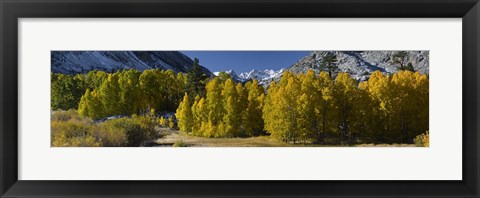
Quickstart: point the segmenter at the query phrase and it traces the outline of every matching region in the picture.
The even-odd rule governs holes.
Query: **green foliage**
[[[60,74],[51,74],[52,94],[51,106],[53,110],[60,109],[77,109],[82,116],[86,116],[95,119],[99,119],[109,116],[120,115],[144,114],[151,111],[160,112],[164,111],[171,112],[176,110],[183,97],[184,93],[193,90],[190,101],[198,94],[200,95],[204,94],[206,76],[203,72],[197,61],[189,75],[181,73],[176,74],[173,70],[166,71],[155,69],[140,72],[134,69],[117,71],[113,73],[108,73],[101,71],[91,71],[86,74],[79,74],[75,76]]]
[[[413,72],[415,72],[415,70],[412,64],[413,63],[408,62],[407,58],[407,54],[408,55],[406,51],[401,51],[394,53],[391,58],[390,62],[394,64],[398,64],[399,66],[396,68],[399,70],[405,70]]]
[[[124,71],[119,73],[118,85],[120,90],[118,94],[120,106],[119,105],[120,110],[115,112],[124,115],[129,115],[140,112],[141,106],[137,101],[141,101],[142,94],[137,90],[140,90],[139,83],[139,79],[141,72],[131,69],[130,70]]]
[[[226,80],[231,79],[231,76],[227,73],[224,71],[220,71],[222,72],[219,72],[217,76],[222,83],[225,83],[225,81],[228,81]]]
[[[273,137],[288,143],[322,143],[336,141],[344,144],[365,143],[415,143],[425,140],[423,133],[428,130],[429,110],[429,76],[407,70],[387,76],[378,71],[371,74],[369,80],[359,83],[346,73],[339,73],[335,79],[331,79],[331,72],[335,71],[336,59],[335,55],[325,59],[325,66],[332,66],[332,70],[318,74],[312,71],[296,75],[287,71],[283,75],[279,82],[272,82],[267,91],[254,80],[244,84],[236,83],[227,75],[211,79],[206,85],[202,85],[206,80],[195,71],[187,75],[180,73],[176,74],[172,71],[148,70],[141,72],[133,70],[126,70],[109,73],[94,71],[81,75],[72,76],[60,74],[52,74],[52,109],[65,109],[78,108],[78,114],[74,111],[55,111],[52,115],[52,146],[140,146],[155,138],[154,125],[178,129],[197,136],[210,137],[239,137],[269,134]],[[133,115],[132,118],[124,118],[109,120],[96,125],[91,119],[100,119],[113,115]],[[176,110],[176,121],[173,116],[168,118],[154,118],[155,112],[170,111]],[[400,62],[405,56],[400,53],[393,60]],[[193,79],[200,79],[199,83],[191,84]],[[201,69],[196,60],[197,69]],[[410,63],[406,67],[414,68]],[[138,114],[147,116],[134,116]]]
[[[393,54],[391,58],[391,63],[398,64],[401,66],[404,66],[407,55],[407,52],[405,51],[400,51],[393,53]]]
[[[330,77],[332,77],[333,73],[337,71],[338,70],[337,61],[338,61],[336,55],[330,52],[329,52],[325,54],[324,54],[322,58],[323,58],[323,62],[321,64],[321,69],[327,71]]]
[[[97,72],[90,72],[86,75],[85,80],[87,88],[83,95],[80,95],[78,99],[78,110],[81,115],[96,119],[107,117],[107,116],[120,115],[145,114],[151,112],[174,111],[178,106],[185,91],[187,77],[181,73],[176,74],[170,70],[166,71],[154,69],[141,72],[131,69],[129,70],[124,70],[113,73]]]
[[[74,76],[62,74],[57,74],[51,73],[51,108],[54,110],[60,109],[64,110],[73,109],[77,109],[79,101],[84,92],[85,92],[86,86],[81,75]]]
[[[86,87],[92,90],[99,88],[100,86],[103,82],[108,76],[108,75],[106,72],[97,70],[93,70],[91,71],[90,71],[86,74],[85,79]]]
[[[410,71],[415,72],[415,70],[412,64],[412,63],[409,62],[405,68],[404,70],[406,70]]]
[[[188,73],[187,77],[186,86],[188,91],[188,95],[192,97],[199,95],[200,96],[205,96],[205,90],[204,88],[206,83],[207,77],[205,73],[203,72],[201,67],[199,64],[199,59],[195,57],[194,62],[194,63],[191,69]]]
[[[91,89],[87,89],[87,90],[83,96],[81,97],[80,102],[78,107],[78,111],[80,115],[92,118],[93,119],[98,119],[106,116],[107,114],[105,113],[103,104],[101,99],[96,90],[92,91],[89,90]]]

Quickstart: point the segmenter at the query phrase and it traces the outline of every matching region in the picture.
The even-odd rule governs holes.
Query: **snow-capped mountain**
[[[277,71],[271,70],[273,69],[259,70],[254,69],[248,72],[244,72],[238,75],[232,70],[225,71],[225,73],[229,74],[232,79],[238,82],[246,82],[246,81],[255,79],[262,85],[267,85],[273,80],[281,79],[280,78],[285,70],[283,69]],[[219,72],[214,72],[213,74],[217,76],[221,73]]]
[[[108,72],[112,72],[123,69],[129,69],[131,68],[142,71],[148,69],[162,69],[166,70],[170,69],[176,72],[188,72],[193,65],[194,61],[182,53],[177,51],[51,51],[51,71],[55,73],[73,74],[84,73],[93,70],[100,70]],[[202,67],[203,71],[210,76],[213,74],[206,68]]]
[[[332,53],[336,55],[339,72],[346,72],[358,80],[364,80],[368,79],[370,74],[377,70],[378,70],[386,74],[390,74],[395,72],[398,70],[399,64],[392,64],[392,57],[396,51],[313,51],[308,55],[301,59],[286,70],[296,73],[304,73],[310,69],[318,72],[322,70],[321,65],[323,62],[323,58],[326,53]],[[429,51],[406,51],[405,63],[411,63],[416,72],[417,71],[423,74],[429,74]]]
[[[234,70],[230,69],[231,70],[223,71],[224,72],[230,76],[233,80],[233,81],[238,82],[243,82],[247,80],[240,77],[240,76],[236,74]],[[221,72],[217,71],[218,72],[214,72],[212,73],[216,76],[219,76]]]
[[[284,69],[277,71],[271,70],[273,69],[259,70],[254,69],[249,72],[245,72],[240,74],[239,77],[245,79],[258,79],[256,80],[263,79],[268,79],[277,77],[283,73]]]
[[[254,78],[260,82],[258,83],[267,87],[272,80],[278,81],[282,76],[284,71],[289,71],[297,74],[300,73],[304,73],[311,69],[319,73],[322,69],[323,58],[326,53],[333,53],[337,57],[338,72],[347,72],[354,78],[360,81],[363,81],[368,79],[371,73],[378,70],[386,74],[390,74],[394,73],[398,70],[399,64],[393,64],[391,60],[395,52],[396,51],[314,51],[304,57],[288,68],[275,71],[270,69],[264,70],[257,70],[255,69],[249,72],[245,72],[238,75],[232,70],[225,71],[236,81],[239,82],[244,82]],[[411,63],[413,68],[423,74],[429,74],[429,51],[407,51],[404,64]],[[214,72],[214,74],[218,76],[219,72]]]
[[[283,68],[277,71],[271,70],[273,69],[259,70],[253,69],[253,70],[249,72],[245,72],[240,74],[239,77],[246,80],[253,79],[251,80],[255,79],[260,82],[258,83],[263,85],[267,85],[273,80],[281,79],[280,78],[285,70]]]

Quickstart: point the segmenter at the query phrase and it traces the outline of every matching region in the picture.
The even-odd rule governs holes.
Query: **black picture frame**
[[[478,133],[479,97],[479,51],[480,5],[477,0],[291,0],[120,0],[116,1],[100,0],[0,0],[0,27],[1,31],[0,42],[0,113],[0,197],[183,197],[338,197],[479,197],[479,137]],[[462,71],[463,107],[463,181],[457,181],[32,181],[18,180],[18,74],[18,18],[56,18],[139,18],[162,17],[228,17],[246,17],[301,18],[299,17],[382,18],[462,18],[463,59]]]

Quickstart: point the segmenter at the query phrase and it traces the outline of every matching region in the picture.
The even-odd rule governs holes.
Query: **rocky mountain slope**
[[[123,69],[128,69],[132,68],[142,71],[148,69],[162,69],[166,70],[170,69],[176,72],[188,72],[193,64],[193,60],[187,56],[177,51],[51,51],[51,71],[55,73],[73,74],[84,73],[93,70],[100,70],[108,72],[112,72]],[[206,68],[202,67],[203,71],[210,76],[213,74]]]
[[[277,81],[282,77],[283,72],[287,70],[297,74],[300,73],[304,73],[311,69],[318,73],[322,70],[326,70],[321,67],[324,55],[328,53],[333,53],[337,57],[338,72],[346,72],[359,81],[367,80],[371,73],[378,70],[386,74],[395,73],[400,65],[392,63],[392,58],[395,52],[396,51],[314,51],[304,57],[288,68],[275,71],[270,69],[264,70],[253,70],[249,72],[245,72],[238,75],[232,70],[226,71],[232,78],[238,82],[244,82],[251,79],[257,79],[261,85],[267,86],[273,80]],[[411,63],[416,72],[417,71],[424,74],[429,74],[429,51],[407,51],[404,61],[404,65]],[[218,75],[219,71],[214,74]]]
[[[378,70],[386,74],[397,72],[399,64],[393,64],[391,60],[395,51],[332,51],[332,53],[336,55],[339,72],[347,72],[355,78],[359,80],[366,80],[370,74],[377,70]],[[303,73],[310,69],[312,69],[318,72],[323,69],[321,67],[324,55],[329,51],[313,51],[290,67],[287,70],[297,73]],[[410,63],[412,64],[415,70],[425,74],[429,74],[429,51],[408,51],[405,60],[405,64]]]

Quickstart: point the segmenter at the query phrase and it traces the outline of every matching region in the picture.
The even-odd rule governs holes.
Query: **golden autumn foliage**
[[[170,70],[165,71],[154,69],[141,72],[132,69],[130,70],[124,70],[113,73],[108,73],[97,71],[92,71],[87,74],[84,81],[88,85],[85,92],[79,100],[78,107],[78,111],[82,116],[86,116],[93,119],[97,119],[115,115],[122,115],[143,114],[154,110],[158,112],[167,111],[174,111],[178,106],[182,99],[183,95],[187,89],[187,77],[181,73],[176,74]]]
[[[368,81],[359,83],[346,73],[339,73],[334,80],[329,79],[328,73],[322,72],[317,76],[313,71],[309,71],[305,74],[295,75],[286,71],[279,83],[272,82],[268,91],[263,110],[263,116],[265,124],[265,130],[274,137],[284,141],[293,143],[300,142],[313,142],[322,143],[328,138],[335,137],[341,144],[364,143],[412,143],[413,138],[422,133],[428,129],[428,105],[429,98],[428,77],[417,72],[405,71],[400,71],[389,77],[378,71],[374,72]]]
[[[140,71],[126,70],[109,73],[95,71],[87,74],[68,77],[55,74],[55,93],[52,97],[52,106],[62,108],[78,106],[78,113],[59,113],[52,117],[52,146],[140,146],[153,137],[153,126],[157,124],[164,127],[177,128],[191,135],[216,138],[225,137],[243,137],[267,135],[287,143],[324,144],[404,143],[428,146],[429,114],[429,80],[427,75],[409,71],[399,71],[391,75],[386,75],[378,71],[372,73],[367,81],[359,82],[347,73],[339,73],[334,79],[326,72],[315,73],[311,70],[301,74],[296,74],[286,71],[278,82],[272,81],[267,90],[255,80],[249,81],[244,84],[234,82],[228,75],[210,79],[202,89],[196,87],[194,92],[189,89],[187,76],[180,73],[176,74],[172,71],[153,70]],[[80,84],[85,91],[83,95],[73,94],[75,98],[60,99],[59,94],[72,89],[71,83]],[[132,116],[133,117],[110,120],[97,124],[92,121],[114,115]],[[175,116],[155,118],[157,112],[174,112]],[[202,93],[195,96],[190,93]]]
[[[415,145],[418,147],[429,147],[429,132],[427,131],[428,132],[419,135],[414,139]]]
[[[181,131],[187,132],[187,133],[192,131],[193,123],[193,115],[189,98],[187,93],[185,93],[183,100],[180,104],[176,111],[176,116],[179,121],[178,126]]]
[[[216,77],[207,83],[206,88],[206,97],[196,96],[190,108],[187,107],[185,101],[180,104],[176,114],[178,120],[179,126],[184,124],[187,120],[191,120],[192,134],[196,136],[211,137],[242,137],[263,134],[263,127],[262,112],[263,100],[265,95],[263,87],[260,86],[256,80],[248,83],[244,86],[240,83],[235,84],[230,78],[221,79]],[[192,118],[187,117],[190,110],[192,114]],[[185,126],[182,131],[190,132]]]

